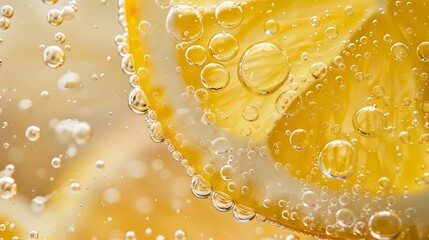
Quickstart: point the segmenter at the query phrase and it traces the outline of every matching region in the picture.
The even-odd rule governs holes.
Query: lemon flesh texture
[[[326,226],[335,224],[335,210],[342,207],[331,204],[345,196],[351,196],[351,200],[344,206],[354,211],[357,221],[368,222],[368,213],[388,208],[399,213],[407,227],[417,231],[406,231],[409,238],[424,237],[429,219],[424,204],[427,186],[422,180],[426,171],[427,145],[421,138],[428,131],[425,125],[428,116],[421,108],[428,96],[425,79],[428,69],[428,63],[423,62],[416,53],[417,46],[429,38],[426,28],[428,5],[422,1],[315,1],[250,1],[240,5],[243,10],[243,19],[238,27],[230,29],[223,28],[217,23],[214,7],[218,2],[196,1],[192,5],[201,15],[204,32],[199,40],[184,47],[173,40],[166,29],[165,23],[169,9],[162,9],[153,1],[125,1],[130,48],[134,58],[134,69],[149,68],[149,75],[140,79],[141,88],[145,91],[151,107],[156,113],[164,134],[181,153],[190,165],[215,189],[228,194],[235,202],[252,208],[259,214],[281,225],[319,236],[326,236]],[[288,56],[290,71],[288,79],[278,90],[266,95],[258,95],[244,88],[237,75],[240,58],[248,47],[261,42],[275,43],[282,48]],[[356,163],[352,173],[344,180],[331,179],[322,173],[318,165],[319,152],[325,144],[334,140],[345,140],[353,143]],[[208,91],[208,100],[202,103],[194,100],[194,90],[205,88],[199,76],[203,66],[211,62],[221,63],[228,69],[230,76],[228,85],[221,91]],[[386,116],[380,135],[371,138],[358,132],[353,124],[354,114],[365,106],[374,106]],[[235,36],[239,44],[238,54],[231,61],[220,61],[210,55],[208,47],[211,37],[220,32],[228,32]],[[299,111],[294,117],[284,118],[276,111],[275,102],[280,94],[291,90],[299,93],[302,99],[294,99],[289,108],[298,107]],[[191,66],[186,62],[185,47],[199,44],[207,49],[207,59],[202,67]],[[290,133],[297,129],[305,129],[309,134],[309,144],[303,151],[296,151],[290,144]],[[215,154],[212,143],[218,137],[228,138],[230,150],[223,154]],[[315,79],[310,70],[315,61],[327,65],[327,75]],[[254,121],[246,121],[241,114],[246,106],[257,106],[259,117]],[[302,198],[303,191],[313,191],[318,198],[316,206],[304,206]],[[405,43],[409,52],[404,59],[398,60],[398,53],[390,50],[395,43]],[[357,237],[368,236],[368,229],[361,234],[353,233],[353,229],[340,229],[333,237]],[[275,34],[265,34],[264,23],[271,19],[277,21],[280,27]],[[208,126],[200,121],[205,112],[215,113],[216,118],[214,125]],[[226,180],[219,173],[228,162],[235,169],[233,176]],[[256,60],[255,72],[274,64],[268,59]],[[139,33],[138,26],[141,20],[150,21],[150,33]],[[410,207],[418,209],[413,221],[406,221],[405,210]],[[382,176],[390,180],[388,186],[380,189],[379,180]],[[320,24],[314,28],[309,22],[314,15],[320,19]],[[334,27],[339,35],[329,39],[328,27]],[[345,14],[345,6],[352,6],[353,14]],[[342,127],[340,131],[332,131],[334,123]],[[362,123],[368,126],[375,125],[369,120]],[[207,165],[214,168],[213,173],[207,171]],[[383,93],[376,92],[381,88]]]

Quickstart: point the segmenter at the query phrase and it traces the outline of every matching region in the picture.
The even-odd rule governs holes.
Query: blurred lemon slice
[[[147,121],[152,139],[157,142],[165,141],[174,158],[182,164],[192,178],[191,187],[194,194],[201,198],[212,197],[215,207],[223,211],[232,210],[236,219],[244,222],[256,218],[320,237],[341,238],[394,238],[400,236],[412,239],[427,237],[428,215],[424,202],[428,193],[429,173],[427,169],[428,125],[429,100],[427,91],[429,34],[426,30],[428,4],[422,1],[333,1],[223,1],[196,1],[189,3],[166,1],[148,1],[129,0],[120,2],[121,22],[128,29],[125,35],[117,38],[118,49],[123,58],[122,66],[133,87],[129,101],[131,109],[138,113],[148,113]]]

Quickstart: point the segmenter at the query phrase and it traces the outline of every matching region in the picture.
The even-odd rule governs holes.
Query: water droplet
[[[338,36],[338,32],[337,28],[333,26],[330,26],[325,29],[325,35],[327,39],[332,40],[336,39]]]
[[[278,113],[287,118],[288,118],[292,117],[296,115],[301,111],[302,105],[302,99],[301,95],[297,92],[293,91],[286,91],[288,92],[284,92],[278,96],[275,103],[275,107]]]
[[[49,46],[44,49],[43,58],[44,61],[47,66],[51,68],[57,68],[63,65],[65,60],[65,56],[63,50],[57,46]]]
[[[205,198],[209,197],[212,192],[212,190],[210,184],[204,180],[201,176],[197,175],[195,175],[192,177],[191,184],[191,190],[194,195],[199,198]]]
[[[204,31],[201,17],[198,11],[194,8],[190,6],[186,5],[177,5],[169,10],[166,24],[168,32],[175,41],[179,42],[183,42],[192,43],[200,39]]]
[[[256,121],[259,117],[259,112],[257,108],[253,106],[249,105],[250,106],[247,106],[243,109],[242,114],[243,118],[247,121],[251,122]]]
[[[143,90],[139,88],[135,88],[130,92],[128,104],[131,110],[138,114],[145,114],[147,113],[149,109],[148,100]]]
[[[273,93],[281,87],[286,81],[289,75],[290,67],[288,58],[283,50],[276,44],[268,42],[263,42],[252,45],[248,48],[243,55],[240,60],[238,71],[239,80],[245,87],[248,91],[261,95],[265,95]]]
[[[215,15],[218,22],[222,27],[231,29],[237,27],[241,22],[243,17],[242,10],[239,4],[234,1],[225,1],[221,3],[216,7]]]
[[[25,137],[26,136],[28,140],[33,142],[38,140],[40,136],[40,128],[36,126],[30,126],[26,129],[25,133]]]
[[[0,198],[7,200],[12,198],[16,195],[17,191],[17,187],[14,179],[10,177],[6,176],[2,177],[0,177]]]
[[[278,32],[279,28],[279,24],[276,20],[270,19],[266,21],[264,25],[264,30],[267,35],[272,35]]]
[[[397,42],[391,46],[390,51],[393,56],[396,59],[394,60],[402,61],[408,58],[409,54],[409,49],[407,45],[401,42]]]
[[[372,106],[367,106],[369,107],[364,107],[360,109],[354,114],[353,119],[353,125],[356,131],[362,135],[366,137],[374,137],[378,136],[383,133],[386,122],[385,117],[383,112]]]
[[[1,15],[4,17],[9,18],[13,17],[14,13],[14,9],[9,5],[4,5],[0,10]]]
[[[310,68],[310,73],[317,79],[318,79],[327,75],[328,71],[326,64],[325,64],[322,62],[316,62],[312,64]]]
[[[224,137],[219,137],[212,141],[212,146],[215,153],[215,154],[220,155],[227,153],[230,149],[230,143],[228,139]]]
[[[54,157],[51,161],[51,166],[54,168],[60,168],[61,166],[61,159],[57,157]]]
[[[346,178],[354,172],[355,166],[355,150],[353,146],[347,141],[343,140],[334,140],[327,143],[322,149],[319,154],[319,166],[322,172],[328,177],[332,179],[342,180]]]
[[[308,132],[306,130],[302,129],[298,129],[294,131],[293,131],[289,139],[290,144],[295,150],[300,151],[304,150],[310,143],[310,136]]]
[[[212,195],[212,200],[214,207],[218,210],[223,212],[228,211],[233,207],[233,202],[231,197],[224,193],[219,191],[215,191]]]
[[[310,22],[311,26],[316,27],[320,25],[320,18],[316,16],[313,16],[310,18]]]
[[[222,32],[213,36],[210,40],[208,47],[209,51],[213,57],[221,61],[228,61],[234,58],[237,54],[239,50],[239,45],[237,40],[232,34],[224,32]]]
[[[230,76],[229,72],[227,68],[221,64],[217,63],[209,63],[201,70],[200,74],[201,80],[204,86],[209,90],[214,91],[218,91],[222,90],[228,85],[230,80]]]
[[[188,63],[189,64],[193,66],[201,66],[205,62],[207,58],[207,54],[205,49],[203,46],[199,45],[194,45],[186,49],[185,56]]]
[[[48,13],[47,19],[48,21],[51,25],[56,26],[60,25],[63,21],[63,15],[61,11],[57,9],[51,9]]]
[[[235,204],[232,211],[235,218],[237,220],[240,222],[248,222],[254,218],[256,214],[256,212],[252,208],[239,204],[236,205]]]
[[[344,208],[337,211],[335,217],[336,215],[336,220],[339,225],[345,228],[349,228],[353,226],[355,224],[356,220],[355,214],[350,209]]]
[[[381,211],[377,212],[370,217],[368,224],[370,231],[371,235],[375,238],[380,239],[392,239],[396,238],[399,234],[402,228],[402,221],[400,217],[395,213],[387,211]]]
[[[425,62],[429,62],[429,42],[421,42],[417,48],[417,54],[420,58],[421,61]]]

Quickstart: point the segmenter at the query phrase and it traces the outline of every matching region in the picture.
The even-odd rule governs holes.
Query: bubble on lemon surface
[[[14,9],[9,5],[5,5],[1,7],[0,12],[1,15],[6,18],[12,18],[14,14]]]
[[[302,107],[302,98],[300,94],[298,92],[294,91],[286,91],[279,95],[276,100],[275,105],[276,111],[284,117],[289,118],[293,117],[299,113],[301,111]]]
[[[4,177],[0,177],[0,198],[6,200],[13,198],[17,193],[17,186],[14,179],[12,177],[6,176],[2,176]]]
[[[200,39],[203,34],[204,30],[202,22],[202,18],[199,12],[194,8],[190,6],[186,5],[176,5],[170,9],[167,18],[166,22],[167,30],[170,35],[175,41],[179,42],[183,42],[192,43]]]
[[[256,121],[259,117],[259,110],[254,106],[248,105],[250,106],[247,106],[243,109],[242,114],[243,118],[247,121],[251,122]]]
[[[400,61],[402,61],[408,58],[409,54],[409,49],[407,45],[401,42],[397,42],[391,46],[390,51],[395,60]]]
[[[370,218],[368,224],[371,234],[374,238],[379,239],[393,239],[397,237],[400,233],[402,229],[402,221],[400,217],[395,213],[388,211],[380,211],[373,214]]]
[[[364,107],[360,109],[354,114],[353,119],[353,126],[356,131],[362,135],[369,138],[378,136],[382,134],[384,130],[386,124],[386,120],[383,112],[380,110],[372,106],[367,106],[369,107]]]
[[[302,129],[295,129],[291,134],[289,140],[291,147],[298,151],[301,151],[305,149],[310,143],[310,136],[308,132],[306,130]]]
[[[228,139],[224,137],[219,137],[212,141],[212,147],[215,154],[220,155],[224,154],[228,152],[230,148],[230,143]]]
[[[269,42],[261,42],[251,46],[245,51],[240,60],[238,70],[239,80],[248,91],[261,95],[271,94],[280,88],[286,81],[289,75],[290,69],[289,59],[282,48],[276,44]]]
[[[57,46],[49,46],[44,49],[43,58],[44,61],[47,66],[51,68],[56,68],[60,67],[64,64],[65,58],[65,56],[63,50]]]
[[[40,137],[40,128],[36,126],[30,126],[26,129],[25,134],[26,138],[30,141],[34,142],[38,140]]]
[[[223,192],[215,191],[212,195],[212,201],[215,208],[220,211],[224,212],[230,210],[233,206],[233,202],[231,197]]]
[[[226,165],[221,168],[220,173],[221,177],[225,180],[230,180],[234,175],[235,171],[233,167],[229,165]]]
[[[330,26],[325,29],[325,35],[327,39],[332,40],[336,39],[338,36],[338,31],[336,27],[334,26]]]
[[[138,88],[135,88],[130,92],[129,97],[128,104],[131,110],[139,114],[146,114],[149,110],[148,100],[146,95],[144,91],[142,89]]]
[[[126,54],[122,59],[121,63],[121,67],[124,73],[128,75],[132,75],[135,74],[134,71],[134,59],[132,55],[130,54]]]
[[[57,83],[57,87],[60,89],[69,89],[81,87],[80,75],[78,73],[74,72],[67,72],[60,77]]]
[[[256,215],[256,214],[255,210],[249,207],[239,204],[235,205],[234,205],[232,212],[233,212],[233,215],[237,221],[242,222],[248,222],[253,219]]]
[[[224,89],[229,83],[230,79],[230,75],[228,69],[223,65],[219,63],[210,63],[203,67],[203,68],[200,73],[201,82],[208,90],[213,91],[219,91]]]
[[[318,79],[327,75],[328,71],[326,64],[322,62],[316,62],[312,64],[310,68],[310,73],[317,79]]]
[[[277,33],[279,29],[279,25],[278,21],[271,19],[270,19],[266,21],[264,25],[264,30],[267,35],[272,35]]]
[[[419,44],[417,48],[417,54],[421,61],[424,62],[429,62],[429,42],[423,42]]]
[[[320,18],[316,16],[312,16],[311,18],[310,16],[310,22],[311,26],[316,27],[320,25]]]
[[[220,26],[224,27],[229,29],[237,27],[242,22],[243,16],[242,10],[240,6],[237,2],[233,1],[225,1],[221,3],[216,7],[215,14],[216,18]]]
[[[57,32],[55,35],[55,40],[57,43],[61,43],[60,44],[65,42],[66,38],[65,34],[61,32]]]
[[[356,221],[356,217],[353,211],[349,209],[345,208],[338,210],[335,215],[337,223],[342,227],[346,228],[350,228],[354,225]]]
[[[197,197],[200,198],[207,198],[212,192],[212,190],[210,184],[204,180],[201,176],[197,175],[194,175],[191,180],[191,185],[190,183],[192,193]]]
[[[9,19],[5,17],[1,17],[0,20],[0,28],[4,30],[8,29],[10,26],[10,21]]]
[[[51,166],[54,168],[60,168],[61,166],[61,159],[57,157],[53,157],[55,158],[52,158],[51,162]]]
[[[321,150],[318,157],[319,166],[321,170],[324,175],[331,179],[341,180],[345,179],[353,173],[356,164],[355,160],[356,156],[355,150],[351,143],[345,140],[334,140],[327,143]]]
[[[224,32],[222,32],[215,35],[210,39],[208,47],[210,54],[215,58],[221,61],[228,61],[234,58],[237,54],[239,50],[239,45],[237,40],[232,34]]]
[[[200,45],[194,45],[187,48],[185,54],[186,60],[190,66],[200,66],[204,64],[207,58],[207,53],[204,47]]]
[[[50,25],[56,26],[60,25],[63,21],[64,20],[63,15],[61,11],[57,9],[51,9],[48,13],[47,19]]]

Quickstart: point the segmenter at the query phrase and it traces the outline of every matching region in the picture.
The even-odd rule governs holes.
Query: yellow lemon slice
[[[123,56],[122,67],[134,88],[129,97],[130,108],[137,113],[148,114],[146,120],[153,141],[166,143],[175,160],[180,161],[192,178],[191,189],[196,196],[202,198],[211,197],[216,208],[221,211],[231,210],[237,220],[245,222],[256,217],[318,237],[391,239],[398,237],[413,239],[428,238],[429,214],[424,202],[428,194],[429,173],[427,163],[429,98],[427,88],[429,35],[427,28],[429,4],[423,1],[338,1],[332,0],[310,1],[199,1],[189,2],[128,0],[120,2],[120,22],[128,31],[117,39],[119,53]]]

